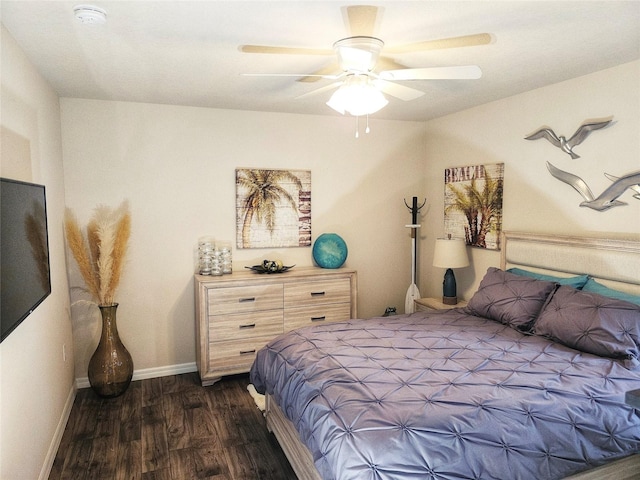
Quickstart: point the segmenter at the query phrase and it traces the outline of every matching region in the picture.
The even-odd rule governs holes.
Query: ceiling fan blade
[[[336,53],[331,49],[320,49],[310,48],[290,47],[255,45],[239,45],[239,51],[246,53],[275,54],[311,55],[333,55]]]
[[[316,89],[313,90],[304,94],[297,96],[296,99],[300,99],[312,96],[314,96],[321,93],[335,89],[339,87],[344,83],[340,81],[341,82],[336,82],[326,86]]]
[[[373,36],[376,29],[376,24],[378,13],[380,9],[378,7],[366,5],[357,5],[351,6],[343,7],[343,15],[347,24],[348,32],[349,30],[351,36]]]
[[[294,73],[242,73],[241,76],[264,77],[298,77],[302,78],[315,77],[319,80],[320,79],[338,79],[341,75],[337,74],[329,75]],[[304,79],[299,81],[305,81]]]
[[[377,78],[372,80],[372,83],[384,93],[405,101],[413,100],[425,94],[422,91]]]
[[[455,48],[488,44],[492,41],[492,36],[487,33],[476,34],[435,40],[431,40],[409,44],[398,46],[393,46],[385,47],[385,53],[407,53],[430,50],[439,49]]]
[[[467,66],[432,67],[420,68],[412,68],[382,71],[378,74],[381,79],[394,81],[403,80],[428,80],[451,79],[477,79],[482,77],[482,71],[478,66],[472,65]]]
[[[379,57],[378,61],[376,65],[376,70],[381,71],[400,70],[410,68],[405,65],[399,63],[389,57]]]
[[[303,82],[312,83],[318,81],[323,78],[328,78],[335,79],[342,75],[343,73],[336,61],[316,71],[311,74],[303,76],[296,81]]]

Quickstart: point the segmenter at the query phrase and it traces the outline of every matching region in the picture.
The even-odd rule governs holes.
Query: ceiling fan
[[[323,79],[330,79],[336,82],[300,96],[300,98],[331,90],[338,89],[327,104],[341,113],[347,111],[355,116],[373,113],[388,103],[381,92],[406,101],[425,95],[422,91],[396,83],[395,81],[447,79],[479,79],[483,73],[477,65],[438,67],[410,68],[397,62],[392,58],[381,53],[399,54],[438,49],[483,45],[491,42],[491,35],[484,33],[434,40],[430,40],[398,46],[386,46],[382,40],[374,36],[376,24],[380,16],[380,9],[374,6],[357,5],[344,7],[342,11],[351,35],[335,42],[332,49],[323,49],[257,45],[242,45],[238,48],[245,53],[305,55],[335,55],[337,60],[313,73],[252,73],[242,75],[255,76],[285,76],[298,77],[299,82],[313,82]],[[353,100],[358,93],[369,105]]]

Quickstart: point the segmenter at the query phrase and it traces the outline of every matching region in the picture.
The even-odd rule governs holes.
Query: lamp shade
[[[368,115],[376,112],[388,104],[388,100],[384,96],[380,90],[373,85],[367,75],[350,75],[333,95],[327,103],[327,105],[342,114],[347,112],[354,116]]]
[[[465,242],[461,239],[450,239],[440,238],[436,240],[434,255],[433,266],[443,268],[460,268],[469,266],[469,261]]]
[[[461,239],[442,238],[436,240],[433,264],[435,267],[446,268],[443,284],[443,296],[442,300],[444,304],[451,305],[457,304],[457,287],[454,273],[452,269],[465,267],[469,265],[469,261],[465,242]]]

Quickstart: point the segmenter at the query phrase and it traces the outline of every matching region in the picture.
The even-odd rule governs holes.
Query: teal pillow
[[[584,291],[596,293],[611,298],[625,301],[640,305],[640,295],[635,295],[620,291],[612,289],[601,284],[590,278],[587,282],[583,288],[583,292]]]
[[[571,277],[560,277],[541,274],[518,268],[512,268],[507,270],[508,272],[541,280],[554,282],[560,285],[567,285],[579,290],[582,289],[589,279],[588,275],[583,275]]]

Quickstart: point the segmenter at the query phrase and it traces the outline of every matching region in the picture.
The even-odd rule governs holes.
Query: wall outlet
[[[65,363],[67,359],[66,352],[66,344],[63,344],[62,349],[62,354],[63,360]]]

